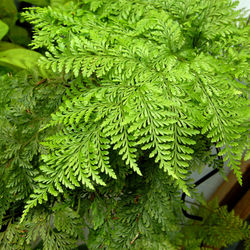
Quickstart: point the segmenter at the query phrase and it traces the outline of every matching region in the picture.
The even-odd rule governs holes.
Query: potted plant
[[[227,0],[191,0],[187,1],[151,0],[112,1],[108,0],[83,0],[79,1],[68,1],[56,7],[29,8],[22,16],[34,26],[32,46],[44,55],[32,72],[28,70],[2,76],[0,88],[2,92],[1,151],[1,216],[2,220],[1,247],[5,249],[34,248],[38,245],[44,249],[72,249],[84,241],[89,249],[204,249],[208,246],[221,247],[242,239],[249,239],[249,227],[232,212],[215,204],[207,204],[197,193],[190,175],[198,166],[201,170],[206,164],[222,172],[223,160],[232,169],[241,184],[240,159],[248,144],[248,89],[245,83],[249,75],[249,27],[243,13],[235,9],[238,3]],[[181,198],[182,193],[196,199],[194,207],[188,208]],[[185,218],[194,213],[195,221]],[[218,150],[212,155],[212,148]]]

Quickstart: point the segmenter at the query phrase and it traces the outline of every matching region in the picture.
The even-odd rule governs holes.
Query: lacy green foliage
[[[32,215],[31,219],[29,219],[23,223],[27,230],[26,240],[28,244],[36,241],[40,236],[43,243],[43,249],[71,249],[76,247],[77,238],[81,232],[82,228],[81,219],[80,221],[79,216],[76,212],[62,204],[57,204],[52,208],[54,212],[43,212],[39,211]]]
[[[202,243],[206,250],[206,246],[213,246],[217,248],[221,248],[238,241],[245,239],[249,239],[250,235],[250,226],[247,225],[247,222],[243,222],[237,215],[236,217],[233,210],[229,213],[226,206],[219,207],[217,201],[213,201],[206,206],[197,208],[192,211],[197,213],[203,217],[203,223],[194,223],[191,225],[192,229],[192,237],[189,236],[189,240],[185,242],[187,249],[196,249],[195,246]],[[190,234],[190,229],[189,231],[186,227],[183,232],[184,237]]]
[[[48,135],[39,132],[40,127],[48,122],[50,115],[60,103],[64,91],[63,87],[59,85],[54,84],[61,79],[42,79],[38,76],[25,72],[21,72],[14,76],[10,74],[0,78],[0,127],[0,162],[1,166],[0,170],[1,182],[1,201],[0,218],[2,219],[6,211],[16,209],[22,205],[21,201],[25,199],[34,189],[36,185],[34,178],[39,172],[39,168],[40,162],[39,157],[41,148],[38,142]],[[16,204],[13,207],[12,201]],[[48,131],[48,134],[53,131]]]
[[[199,141],[199,143],[194,145],[193,146],[192,148],[194,151],[190,165],[191,166],[193,171],[198,170],[198,172],[200,172],[205,168],[203,167],[208,166],[219,169],[221,174],[223,174],[223,165],[222,161],[224,161],[220,158],[218,158],[216,150],[210,140],[207,136],[202,134],[198,134],[194,139],[195,141]],[[214,154],[211,154],[211,149],[212,147],[212,152],[215,151]]]
[[[22,250],[27,249],[31,249],[31,248],[26,242],[26,237],[25,239],[26,232],[25,228],[22,226],[18,225],[18,223],[9,223],[5,231],[0,233],[0,245],[1,249],[11,250],[14,249],[18,249]]]
[[[47,48],[46,57],[42,61],[46,68],[58,72],[72,73],[76,78],[80,74],[85,78],[91,78],[96,84],[80,90],[60,107],[58,112],[52,116],[51,126],[60,126],[61,132],[48,138],[44,144],[48,151],[42,158],[46,164],[41,168],[44,174],[36,180],[43,183],[26,207],[26,212],[38,202],[42,202],[48,192],[54,195],[63,192],[62,185],[72,189],[83,184],[92,190],[95,184],[105,185],[100,175],[102,171],[111,177],[116,178],[109,161],[109,150],[117,150],[126,164],[139,174],[142,173],[137,163],[137,149],[150,151],[149,157],[153,157],[158,165],[174,179],[181,189],[189,193],[185,181],[190,171],[190,162],[193,152],[192,145],[200,142],[194,140],[193,136],[199,133],[205,134],[216,147],[221,149],[219,154],[234,171],[241,184],[241,175],[239,163],[243,150],[246,146],[247,128],[243,126],[247,118],[246,113],[247,105],[245,85],[237,82],[235,78],[244,79],[250,74],[247,68],[247,53],[249,28],[243,24],[238,11],[232,11],[236,4],[229,1],[188,1],[187,2],[159,1],[85,1],[80,4],[71,3],[62,9],[42,8],[33,8],[23,16],[35,26],[33,48]]]
[[[203,221],[195,223],[189,221],[183,216],[181,208],[189,209],[179,200],[182,191],[201,201],[191,183],[190,174],[195,169],[202,170],[206,163],[215,168],[222,169],[222,161],[214,151],[217,146],[219,154],[242,182],[239,161],[248,144],[248,86],[243,84],[249,77],[249,49],[247,20],[234,8],[237,4],[230,1],[200,0],[177,1],[171,0],[97,0],[63,1],[53,0],[50,7],[29,9],[23,16],[34,26],[33,47],[46,52],[39,65],[43,69],[37,73],[38,65],[34,64],[34,72],[23,71],[16,74],[7,74],[0,77],[0,226],[0,249],[73,249],[84,240],[89,249],[182,249],[200,249],[207,246],[225,246],[236,241],[249,238],[249,227],[225,208],[203,204],[203,208],[188,211],[203,217]],[[29,0],[45,6],[47,1]]]
[[[250,235],[247,240],[245,242],[244,246],[246,250],[249,250],[250,248]]]
[[[240,241],[246,237],[249,237],[250,227],[237,216],[234,216],[234,209],[229,214],[225,206],[217,209],[212,215],[210,215],[204,227],[204,231],[207,232],[206,237],[204,237],[204,242],[208,245],[213,245],[218,248],[225,247],[229,244]],[[224,232],[222,234],[218,233],[222,231]]]
[[[139,176],[132,176],[128,179],[127,184],[119,198],[113,197],[113,202],[108,202],[100,196],[95,197],[94,201],[91,206],[93,218],[90,219],[93,224],[93,228],[90,232],[88,243],[89,249],[95,249],[101,246],[105,249],[128,249],[132,248],[139,249],[176,249],[180,230],[181,230],[181,218],[175,217],[176,214],[180,213],[181,203],[180,205],[178,190],[170,178],[166,176],[162,170],[152,167],[153,160],[143,166],[148,168],[143,174],[146,178],[147,185],[145,188],[145,180]],[[134,189],[134,183],[136,183],[136,192]],[[113,226],[110,228],[110,224]]]
[[[6,107],[1,114],[1,138],[0,138],[2,153],[0,158],[1,162],[5,166],[0,172],[7,176],[3,179],[9,180],[8,186],[12,191],[12,195],[20,195],[20,199],[27,197],[27,194],[34,188],[34,182],[33,178],[37,173],[38,168],[39,140],[44,139],[44,134],[39,132],[39,128],[48,121],[50,115],[60,103],[60,99],[64,91],[61,85],[54,85],[58,80],[54,80],[41,79],[27,75],[27,74],[23,72],[14,77],[10,75],[2,78],[1,81],[1,93],[6,96],[1,98],[1,106]]]
[[[34,249],[39,241],[43,241],[43,249],[71,249],[76,247],[76,243],[78,236],[82,234],[82,224],[78,214],[69,208],[64,205],[57,204],[52,208],[54,212],[42,211],[44,210],[38,210],[29,217],[20,225],[17,223],[9,223],[5,231],[0,234],[0,245],[1,249]],[[34,243],[31,245],[32,241]]]

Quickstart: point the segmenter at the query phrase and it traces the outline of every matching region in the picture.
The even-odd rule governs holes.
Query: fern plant
[[[221,158],[234,172],[241,184],[240,159],[248,147],[248,85],[244,84],[249,79],[249,27],[242,11],[235,10],[238,3],[227,0],[192,0],[184,1],[162,0],[82,0],[65,2],[54,6],[30,8],[22,16],[33,25],[34,31],[32,47],[45,52],[34,71],[6,75],[1,77],[1,138],[1,193],[2,204],[0,216],[2,220],[1,246],[5,249],[28,249],[40,244],[43,249],[72,249],[83,240],[90,249],[102,248],[107,249],[204,249],[206,245],[219,247],[249,237],[249,228],[238,217],[222,208],[205,204],[194,189],[190,175],[198,166],[201,170],[205,164],[222,169]],[[203,203],[201,210],[203,221],[193,224],[186,220],[181,209],[187,209],[180,198],[181,191]],[[218,148],[218,154],[212,154],[212,148]],[[225,230],[230,223],[235,230]]]

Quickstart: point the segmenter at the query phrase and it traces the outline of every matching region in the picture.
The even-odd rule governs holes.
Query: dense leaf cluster
[[[42,169],[47,177],[41,177],[39,181],[46,184],[46,190],[53,194],[62,191],[61,184],[70,188],[80,186],[79,182],[93,189],[92,181],[98,184],[105,185],[98,173],[103,172],[116,179],[108,158],[110,147],[118,151],[124,161],[136,172],[141,174],[136,162],[138,149],[150,151],[149,158],[154,157],[156,164],[175,179],[180,188],[189,193],[185,180],[190,172],[189,162],[192,158],[192,145],[197,142],[192,137],[199,133],[205,134],[217,148],[221,148],[220,154],[233,170],[241,183],[240,170],[238,166],[245,143],[245,127],[247,104],[244,84],[236,82],[236,77],[243,80],[247,73],[240,70],[247,65],[247,44],[248,28],[239,27],[237,16],[239,12],[232,12],[233,5],[224,0],[224,9],[219,9],[222,3],[217,4],[213,1],[201,4],[194,0],[194,8],[189,8],[181,15],[177,10],[182,6],[171,1],[137,1],[128,3],[123,1],[88,1],[84,4],[72,4],[62,10],[56,10],[49,8],[37,8],[23,15],[36,27],[33,43],[34,48],[45,47],[48,51],[43,61],[48,69],[58,72],[73,73],[76,78],[80,73],[83,78],[90,78],[98,84],[83,88],[72,98],[59,108],[58,112],[53,116],[50,125],[61,125],[60,133],[47,139],[45,144],[49,151],[43,158],[47,164]],[[41,189],[30,204],[42,199],[45,190]],[[241,54],[240,61],[232,56],[237,52]],[[214,19],[217,26],[208,25]],[[199,10],[204,16],[196,15]],[[240,41],[235,40],[240,36]],[[210,7],[213,11],[209,12]]]
[[[107,249],[199,249],[205,245],[219,247],[249,237],[249,230],[244,222],[224,208],[204,204],[197,213],[201,213],[204,221],[197,223],[188,222],[183,216],[181,210],[186,207],[180,200],[181,191],[201,200],[191,184],[190,175],[194,169],[202,169],[207,162],[214,167],[221,165],[218,155],[232,169],[241,183],[240,159],[248,144],[248,87],[245,83],[249,78],[249,27],[241,12],[234,9],[238,4],[228,0],[191,0],[185,1],[163,0],[83,0],[67,2],[47,7],[31,8],[22,16],[34,26],[33,48],[45,52],[38,65],[34,65],[34,72],[24,71],[0,77],[0,98],[1,122],[0,149],[1,177],[0,192],[2,228],[0,246],[6,249],[27,249],[41,246],[45,249],[73,249],[83,238],[90,249],[102,248]],[[212,154],[212,148],[218,148],[219,154]]]

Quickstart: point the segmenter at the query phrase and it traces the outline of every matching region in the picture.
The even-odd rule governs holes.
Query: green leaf
[[[20,48],[22,47],[16,44],[11,43],[2,41],[0,41],[0,52],[3,51],[16,48]]]
[[[65,4],[71,0],[50,0],[50,5],[53,7],[59,7]]]
[[[41,56],[41,54],[37,52],[21,48],[16,48],[14,49],[10,49],[5,51],[1,51],[0,54],[0,65],[5,66],[7,66],[11,68],[28,69],[30,70],[35,68],[39,59]]]
[[[27,46],[30,43],[30,39],[28,31],[24,28],[16,25],[11,28],[9,33],[8,36],[11,41],[18,44]]]
[[[17,9],[14,0],[1,0],[0,3],[0,17],[10,28],[14,25],[17,20]]]
[[[0,41],[8,32],[9,28],[7,24],[0,20]]]
[[[37,6],[41,6],[41,7],[49,5],[49,0],[22,0],[19,2],[23,2],[30,3]]]

